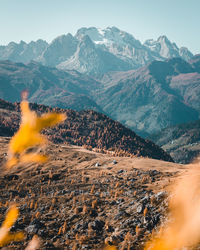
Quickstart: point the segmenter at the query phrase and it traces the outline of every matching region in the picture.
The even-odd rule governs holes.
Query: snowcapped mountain
[[[136,47],[141,48],[142,46],[139,40],[137,40],[131,35],[123,31],[122,31],[115,27],[109,27],[105,29],[95,28],[96,27],[93,27],[89,28],[82,28],[77,31],[76,35],[75,35],[78,39],[84,35],[88,35],[95,44],[104,45],[109,48],[113,48],[111,47],[115,45],[113,44],[120,46],[125,46],[129,44],[130,45]]]
[[[77,49],[74,55],[67,60],[61,63],[57,66],[59,69],[66,70],[66,69],[71,70],[76,70],[82,73],[86,73],[95,77],[98,77],[109,71],[118,71],[123,70],[125,71],[131,69],[131,65],[125,61],[119,58],[113,54],[106,50],[103,50],[95,46],[95,45],[92,41],[88,35],[84,35],[80,37],[79,38],[79,42],[80,41],[77,47]]]
[[[115,27],[109,27],[105,29],[91,27],[89,28],[82,28],[78,30],[75,36],[73,36],[69,33],[66,35],[62,35],[56,38],[49,44],[43,40],[39,40],[28,44],[22,41],[19,44],[12,42],[5,46],[0,46],[0,60],[10,60],[16,62],[20,62],[27,63],[34,60],[48,66],[54,66],[66,70],[71,69],[97,77],[102,77],[104,73],[111,71],[123,71],[131,69],[136,69],[154,60],[158,60],[163,61],[167,58],[177,57],[181,57],[185,60],[190,60],[193,55],[186,47],[178,48],[176,44],[171,42],[166,36],[161,36],[155,41],[151,39],[147,41],[143,44],[132,35]]]
[[[111,53],[130,64],[133,68],[137,68],[141,66],[154,59],[159,59],[157,58],[153,58],[156,56],[152,56],[153,53],[148,49],[140,43],[140,41],[135,39],[133,36],[126,32],[122,31],[115,27],[109,27],[105,29],[100,29],[93,27],[89,28],[82,28],[78,30],[76,35],[75,35],[79,40],[83,35],[88,35],[93,42],[95,43],[96,47],[100,48]]]
[[[146,40],[144,44],[144,45],[152,51],[160,55],[160,57],[167,59],[170,58],[177,57],[181,57],[185,60],[187,60],[187,61],[191,59],[193,55],[187,48],[183,47],[180,48],[180,50],[176,44],[177,43],[174,43],[170,42],[168,38],[165,36],[160,36],[156,41],[152,39]]]

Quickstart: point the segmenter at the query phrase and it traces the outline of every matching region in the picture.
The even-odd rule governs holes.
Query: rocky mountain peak
[[[55,66],[71,57],[75,52],[77,48],[78,40],[69,33],[66,35],[62,35],[54,39],[46,49],[38,60],[38,61],[43,63],[43,64],[51,66]]]
[[[186,49],[180,48],[175,44],[177,43],[172,42],[164,35],[163,35],[159,37],[158,38],[157,40],[149,39],[144,42],[144,46],[148,47],[151,51],[158,53],[161,57],[166,59],[176,57],[182,57],[183,59],[188,61],[193,55],[190,51]]]
[[[107,27],[106,29],[102,29],[94,27],[86,28],[82,28],[77,31],[76,37],[79,38],[84,35],[88,35],[93,42],[98,45],[112,46],[111,45],[111,44],[120,45],[125,45],[129,44],[139,46],[141,45],[141,43],[128,33],[121,30],[113,26],[114,27]]]
[[[22,40],[20,41],[20,45],[26,45],[27,43]]]
[[[75,37],[78,39],[82,38],[83,36],[88,35],[92,41],[97,41],[102,40],[102,32],[101,34],[100,29],[95,28],[97,27],[92,27],[88,28],[84,27],[84,28],[79,29],[76,34]]]
[[[169,40],[166,35],[161,35],[163,36],[159,36],[157,40],[158,42],[162,42],[171,44],[171,42]]]
[[[88,35],[82,35],[81,39],[80,40],[79,47],[83,48],[87,49],[85,48],[90,48],[95,49],[95,45],[94,44]]]
[[[8,47],[12,47],[17,45],[17,43],[16,43],[12,41],[13,42],[11,42],[7,45]],[[5,47],[6,47],[7,46],[5,46]]]
[[[179,51],[181,57],[185,59],[187,61],[189,61],[193,56],[193,54],[185,47],[181,47]]]
[[[195,55],[192,59],[191,57],[190,63],[195,69],[196,71],[200,73],[200,54]]]
[[[64,43],[70,41],[72,41],[77,40],[71,35],[73,34],[69,33],[67,34],[61,35],[57,37],[52,41],[50,45],[54,44],[55,43]]]
[[[53,66],[57,67],[62,63],[64,71],[65,69],[76,70],[91,75],[95,70],[96,74],[94,75],[99,77],[110,70],[114,71],[123,70],[136,69],[154,60],[163,60],[174,57],[181,57],[187,61],[192,57],[192,53],[188,49],[184,48],[179,49],[177,45],[169,40],[165,35],[160,36],[157,40],[149,39],[143,44],[132,35],[114,26],[101,29],[102,28],[90,27],[89,28],[83,27],[78,30],[75,36],[73,36],[69,33],[57,37],[49,44],[42,40],[38,40],[37,42],[26,43],[22,41],[19,44],[12,42],[5,46],[0,46],[0,60],[10,60],[16,62],[28,63],[32,60],[37,61],[47,66]],[[79,62],[81,61],[84,65],[88,64],[88,60],[92,60],[91,66],[87,69],[82,67]],[[98,69],[92,70],[92,67],[96,67],[97,64],[101,65]],[[82,53],[83,59],[79,53],[83,49],[87,50]],[[112,64],[111,68],[106,61]],[[93,51],[93,57],[89,52]],[[78,59],[77,54],[79,54],[79,59]]]

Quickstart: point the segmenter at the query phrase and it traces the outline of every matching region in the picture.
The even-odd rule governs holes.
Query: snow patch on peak
[[[98,32],[101,36],[104,36],[105,34],[105,30],[100,28],[97,28]]]
[[[110,27],[107,27],[106,30],[111,30],[113,32],[121,32],[121,30],[114,26]]]
[[[115,44],[115,46],[125,46],[129,44],[132,46],[141,46],[140,42],[137,40],[131,35],[125,32],[120,30],[117,28],[113,26],[114,27],[108,27],[104,29],[92,27],[88,28],[82,28],[77,31],[76,37],[79,39],[80,39],[80,37],[84,35],[88,35],[92,41],[96,44],[101,45],[106,45],[106,46]]]
[[[88,28],[82,28],[77,31],[76,37],[79,39],[84,36],[86,35],[90,37],[90,38],[93,42],[102,41],[104,36],[104,34],[103,30],[95,28],[96,27],[92,27]]]

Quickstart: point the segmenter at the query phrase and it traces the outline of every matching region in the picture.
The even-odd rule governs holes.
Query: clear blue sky
[[[165,35],[172,41],[176,42],[178,46],[186,46],[194,53],[200,53],[200,35],[199,31],[200,19],[200,0],[0,0],[0,45],[6,44],[12,41],[19,42],[21,39],[27,42],[41,38],[49,42],[57,36],[63,34],[70,32],[74,35],[79,27],[88,27],[93,26],[103,28],[110,26],[115,26],[130,33],[142,42],[150,38],[157,39],[158,36]]]

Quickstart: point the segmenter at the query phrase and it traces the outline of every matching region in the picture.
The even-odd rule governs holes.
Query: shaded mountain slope
[[[146,66],[134,71],[122,72],[105,74],[102,80],[105,87],[104,90],[97,95],[97,102],[112,118],[117,120],[136,131],[140,131],[141,136],[147,133],[152,133],[169,126],[186,122],[197,120],[200,115],[199,96],[200,98],[200,75],[197,66],[191,62],[189,63],[179,58],[173,58],[164,62],[160,61],[154,61]]]
[[[158,145],[160,146],[173,157],[174,161],[180,163],[189,163],[196,159],[200,154],[200,120],[196,121],[179,125],[166,128],[157,133],[150,135],[148,138],[153,141]]]
[[[59,106],[63,108],[71,108],[76,110],[89,109],[94,109],[98,111],[102,112],[102,110],[95,102],[92,97],[93,96],[92,91],[93,91],[100,87],[100,83],[89,77],[81,74],[77,72],[73,71],[64,72],[57,69],[44,66],[38,63],[32,62],[28,64],[16,63],[8,61],[0,61],[0,98],[13,102],[20,100],[20,95],[22,90],[26,89],[29,91],[30,101],[44,104],[54,106]]]
[[[62,108],[70,108],[76,110],[83,110],[92,109],[102,113],[108,114],[111,118],[120,122],[145,137],[166,127],[191,121],[197,120],[200,116],[200,105],[199,101],[200,93],[200,88],[199,57],[195,56],[189,63],[179,58],[175,58],[164,61],[154,61],[146,66],[136,70],[132,70],[124,72],[110,72],[104,75],[100,82],[93,79],[76,71],[69,71],[65,72],[57,69],[44,66],[34,62],[28,64],[16,63],[5,61],[0,61],[0,98],[13,102],[20,100],[20,94],[23,89],[29,89],[30,101]]]
[[[51,110],[55,110],[59,112],[65,112],[67,116],[66,121],[58,127],[44,131],[53,142],[64,142],[81,146],[85,145],[94,148],[98,148],[102,150],[108,150],[116,152],[120,155],[133,155],[146,157],[165,160],[168,161],[173,161],[171,157],[160,148],[150,141],[142,139],[129,129],[125,127],[118,122],[114,121],[102,114],[92,111],[82,111],[78,112],[71,110],[67,110],[56,108],[53,109],[42,105],[35,104],[31,104],[31,108],[40,112],[46,112]],[[1,136],[9,136],[13,135],[13,132],[17,130],[19,123],[20,116],[19,109],[19,104],[11,104],[2,100],[0,102],[0,126]]]
[[[38,58],[36,58],[34,59],[45,65],[50,66],[55,66],[71,57],[75,52],[77,48],[78,42],[78,40],[69,33],[67,35],[63,35],[59,36],[53,40],[43,52],[43,53],[40,54]]]
[[[190,59],[189,63],[190,61],[190,65],[191,63],[195,69],[196,69],[196,71],[200,73],[200,54],[198,54],[194,56]]]

